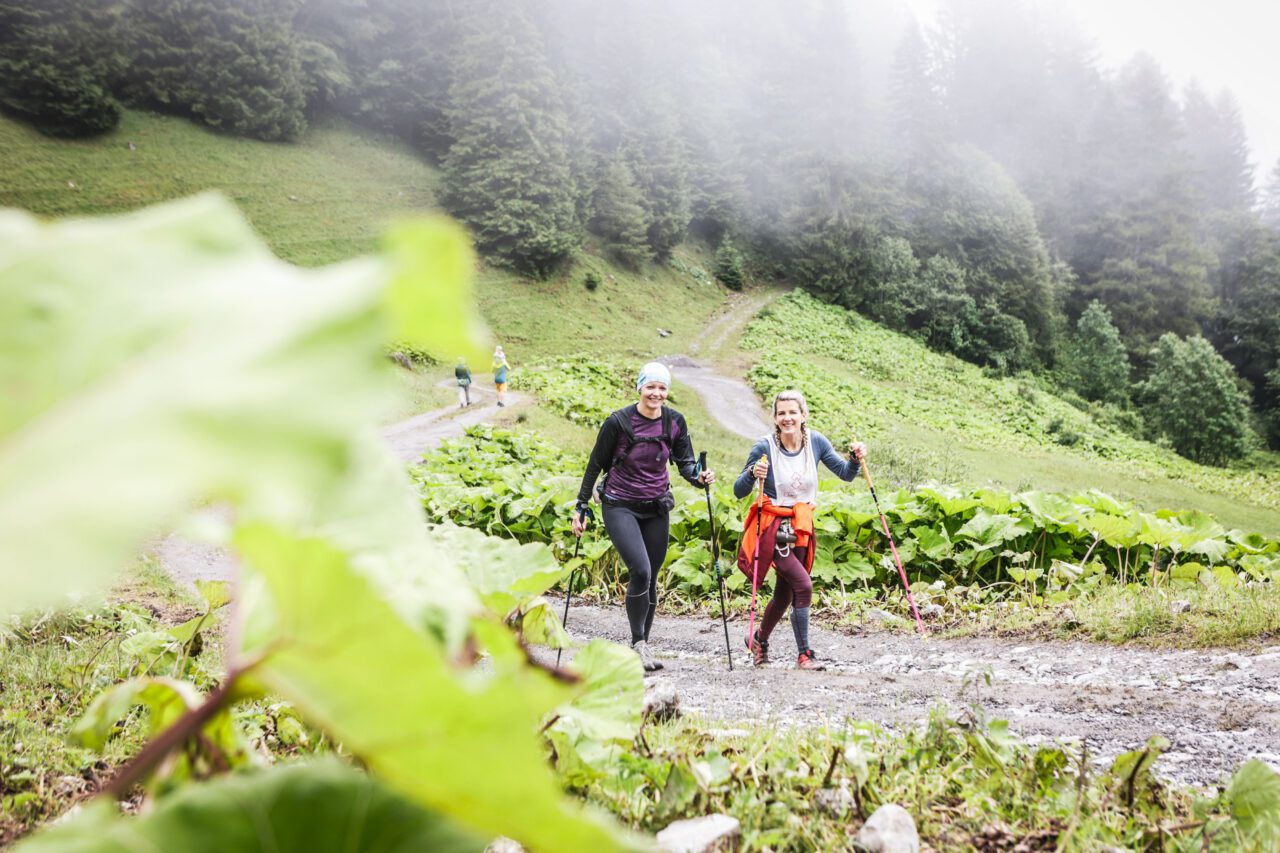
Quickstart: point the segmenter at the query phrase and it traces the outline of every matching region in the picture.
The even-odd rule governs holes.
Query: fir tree
[[[1233,95],[1225,89],[1212,102],[1197,85],[1191,84],[1184,93],[1183,114],[1184,136],[1189,157],[1189,181],[1192,191],[1208,213],[1243,213],[1251,209],[1255,200],[1253,185],[1253,167],[1249,160],[1248,138],[1238,104]]]
[[[1274,230],[1280,231],[1280,161],[1278,159],[1269,176],[1261,197],[1260,213],[1263,223]]]
[[[37,4],[20,0],[0,0],[0,107],[36,124],[44,132],[58,136],[79,136],[107,131],[118,123],[119,111],[110,89],[125,60],[116,49],[114,5],[104,0],[45,0]]]
[[[716,278],[731,290],[740,291],[745,281],[742,255],[733,243],[732,239],[726,235],[716,251],[714,273]]]
[[[128,101],[187,116],[231,133],[269,140],[291,140],[305,129],[306,87],[298,41],[288,19],[293,7],[285,0],[127,0],[121,30],[129,61],[122,78],[122,94]]]
[[[890,72],[889,90],[890,98],[889,110],[894,134],[901,142],[901,151],[906,157],[909,168],[932,159],[942,145],[947,128],[942,97],[930,51],[918,23],[913,18],[908,24],[896,48]]]
[[[1067,345],[1066,368],[1072,387],[1086,399],[1122,405],[1127,403],[1129,395],[1129,360],[1127,351],[1106,307],[1100,302],[1093,300],[1077,320],[1075,334]]]
[[[644,130],[636,135],[637,144],[633,152],[632,167],[643,193],[648,220],[647,240],[658,261],[666,261],[675,246],[684,239],[691,217],[691,199],[683,147],[673,120],[667,115],[655,113],[646,123]]]
[[[647,221],[642,195],[627,163],[621,156],[615,155],[603,161],[598,171],[591,205],[593,213],[589,222],[589,230],[602,238],[606,249],[626,264],[634,267],[654,257],[647,242]]]
[[[449,93],[449,117],[454,141],[443,161],[445,184],[442,200],[449,211],[471,227],[480,250],[497,262],[540,277],[549,274],[581,241],[568,148],[570,133],[556,83],[539,38],[523,5],[502,5],[490,0],[470,6],[469,34],[459,49]]]

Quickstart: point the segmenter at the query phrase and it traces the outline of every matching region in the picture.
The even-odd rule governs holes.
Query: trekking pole
[[[718,587],[722,609],[722,621],[726,646],[726,653],[729,671],[733,671],[733,665],[729,635],[727,627],[727,611],[724,584],[718,565],[718,545],[710,495],[710,485],[704,483],[704,489],[707,503],[714,571]],[[699,456],[697,467],[698,474],[705,470],[706,462],[706,452],[702,451]]]
[[[860,459],[860,465],[881,521],[884,534],[889,542],[913,615],[922,638],[927,639],[927,634],[912,594],[905,569],[898,553],[885,516],[880,506],[871,476],[865,459]]]
[[[571,573],[566,593],[566,599],[563,618],[562,616],[562,627],[567,631],[567,621],[574,583],[579,566],[575,566],[571,571]],[[582,537],[580,535],[576,537],[575,546],[572,559],[577,561]],[[557,670],[560,666],[563,648],[557,650],[557,657],[556,664]],[[582,514],[584,517],[589,519],[593,516],[589,506]]]
[[[748,648],[754,653],[755,638],[754,626],[756,611],[756,604],[759,581],[759,568],[762,533],[761,529],[764,492],[764,480],[760,478],[759,483],[758,497],[756,505],[757,515],[756,531],[757,535],[756,548],[753,570],[748,639]]]

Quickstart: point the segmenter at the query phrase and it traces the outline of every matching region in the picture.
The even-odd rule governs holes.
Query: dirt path
[[[744,645],[745,622],[729,623],[735,670],[728,672],[720,620],[658,615],[650,645],[667,667],[654,677],[669,680],[678,691],[682,709],[732,725],[753,721],[762,726],[837,724],[846,719],[871,720],[895,727],[923,722],[934,704],[942,702],[958,712],[977,700],[991,717],[1009,719],[1012,730],[1027,740],[1082,740],[1103,768],[1117,753],[1141,747],[1152,734],[1163,734],[1172,744],[1156,765],[1160,775],[1183,784],[1213,785],[1251,757],[1280,765],[1280,646],[1249,654],[1203,651],[1160,652],[1089,644],[976,639],[924,641],[914,634],[873,631],[852,636],[814,628],[810,640],[830,670],[820,674],[794,670],[796,650],[786,619],[773,634],[770,665],[753,669]],[[567,624],[578,641],[600,636],[619,642],[629,641],[623,609],[574,604]],[[988,688],[980,674],[989,667],[992,681]]]
[[[741,379],[725,375],[691,357],[704,353],[713,354],[723,346],[728,337],[743,326],[766,304],[778,296],[775,292],[740,297],[730,302],[730,307],[712,320],[703,332],[690,346],[689,355],[673,355],[658,359],[672,368],[675,379],[694,388],[714,420],[727,430],[745,438],[756,439],[768,432],[769,425],[755,392]]]
[[[457,406],[450,406],[420,414],[392,425],[383,430],[383,436],[397,457],[406,463],[417,460],[424,452],[437,446],[446,438],[460,435],[467,427],[486,422],[500,411],[495,392],[487,386],[480,388],[482,377],[477,377],[471,387],[472,405],[464,409]],[[520,406],[529,401],[525,395],[508,390],[505,401],[508,407]],[[438,387],[456,387],[454,380],[443,380]]]

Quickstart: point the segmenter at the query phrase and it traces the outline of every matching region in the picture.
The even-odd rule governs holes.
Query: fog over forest
[[[1142,389],[1163,335],[1206,338],[1244,380],[1256,432],[1280,445],[1280,163],[1253,167],[1240,105],[1230,91],[1175,84],[1156,57],[1141,52],[1117,67],[1102,62],[1096,38],[1050,6],[1015,0],[944,0],[923,24],[898,0],[625,0],[603,3],[586,0],[47,0],[36,9],[0,0],[0,103],[52,133],[75,136],[112,128],[121,103],[190,117],[227,132],[270,140],[296,139],[316,118],[333,113],[401,137],[442,170],[442,205],[469,226],[488,261],[533,276],[552,276],[583,246],[633,266],[665,261],[681,240],[705,241],[730,279],[785,280],[998,373],[1047,373],[1085,398],[1123,411],[1152,404]],[[1092,352],[1112,351],[1108,387],[1096,387]],[[1224,455],[1239,455],[1250,441],[1243,432]]]

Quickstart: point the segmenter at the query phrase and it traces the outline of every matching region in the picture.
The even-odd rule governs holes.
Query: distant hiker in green
[[[684,416],[665,405],[671,380],[668,367],[653,361],[641,369],[636,386],[639,402],[612,413],[601,426],[580,487],[572,525],[574,534],[580,537],[588,524],[589,501],[600,473],[606,474],[599,490],[605,530],[629,572],[625,606],[633,645],[647,673],[664,667],[649,652],[648,641],[657,608],[657,573],[665,561],[669,535],[669,513],[674,507],[667,465],[675,464],[684,480],[699,487],[715,482],[711,470],[699,471]]]
[[[459,391],[460,407],[465,407],[471,405],[469,394],[469,389],[472,379],[464,357],[460,357],[458,364],[455,369],[455,375]]]
[[[505,394],[510,367],[501,346],[496,346],[493,356],[492,368],[498,399],[498,406],[505,406]]]

